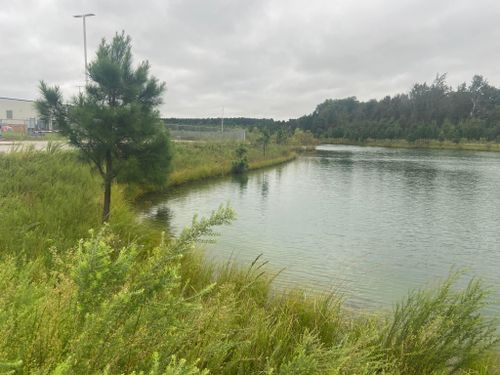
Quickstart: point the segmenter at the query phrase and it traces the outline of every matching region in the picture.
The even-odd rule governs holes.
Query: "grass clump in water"
[[[436,372],[453,374],[462,368],[467,367],[481,359],[488,350],[498,342],[495,324],[481,315],[481,311],[486,307],[488,293],[478,280],[471,280],[463,290],[455,291],[452,288],[458,278],[458,274],[454,274],[435,289],[414,292],[409,295],[407,299],[396,307],[389,325],[383,332],[381,338],[382,347],[386,350],[388,356],[393,357],[406,374],[418,374]]]

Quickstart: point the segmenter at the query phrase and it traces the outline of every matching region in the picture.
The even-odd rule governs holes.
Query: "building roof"
[[[0,100],[8,100],[17,101],[30,102],[34,102],[34,100],[24,99],[17,98],[7,97],[0,96]]]

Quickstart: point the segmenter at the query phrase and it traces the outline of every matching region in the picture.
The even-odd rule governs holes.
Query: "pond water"
[[[176,189],[165,195],[148,198],[139,208],[141,215],[162,223],[176,234],[190,222],[194,214],[207,215],[222,203],[229,203],[237,211],[237,219],[232,225],[218,229],[221,235],[215,245],[207,245],[207,257],[223,261],[232,258],[247,265],[261,253],[274,270],[285,269],[274,282],[278,288],[298,286],[328,291],[333,290],[343,293],[348,304],[371,308],[387,307],[400,300],[411,289],[417,288],[446,275],[453,269],[465,269],[467,275],[479,276],[495,289],[494,297],[498,298],[500,285],[500,154],[483,152],[403,149],[327,145],[319,146],[316,153],[301,156],[295,161],[270,169],[249,173],[247,177],[217,179]]]

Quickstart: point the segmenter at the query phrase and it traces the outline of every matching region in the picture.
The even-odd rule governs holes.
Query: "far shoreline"
[[[320,144],[347,145],[380,147],[395,148],[418,149],[430,149],[453,150],[483,151],[494,152],[500,152],[500,143],[494,142],[487,142],[462,140],[458,143],[447,140],[442,141],[436,140],[417,140],[412,142],[402,139],[368,139],[364,141],[341,138],[324,138],[318,140]]]

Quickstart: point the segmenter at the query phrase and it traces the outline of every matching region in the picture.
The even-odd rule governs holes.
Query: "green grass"
[[[21,148],[7,154],[0,154],[0,227],[0,250],[3,254],[7,253],[31,259],[46,255],[48,250],[53,246],[64,249],[74,246],[76,239],[86,237],[90,228],[99,228],[102,196],[100,178],[85,164],[80,163],[75,152],[61,151],[57,145],[50,145],[48,152],[36,151],[31,148]],[[113,218],[109,225],[124,238],[132,239],[147,227],[138,228],[135,217],[124,197],[123,187],[115,186],[113,192]]]
[[[202,179],[226,175],[231,173],[232,163],[235,158],[236,149],[238,145],[234,142],[230,143],[224,142],[195,142],[191,143],[175,143],[172,171],[167,185],[174,186]],[[290,160],[295,158],[295,154],[290,147],[273,144],[269,146],[264,156],[261,148],[256,146],[249,146],[248,151],[249,169],[255,169],[277,164]]]
[[[358,145],[363,146],[371,146],[397,148],[416,148],[439,149],[461,150],[482,151],[500,152],[500,143],[484,141],[471,141],[463,139],[458,142],[454,142],[446,140],[442,141],[436,140],[417,140],[413,143],[403,139],[369,139],[362,141],[352,140],[340,138],[327,139],[322,139],[320,143],[333,144]]]
[[[239,265],[231,262],[221,265],[207,263],[195,245],[214,236],[214,226],[230,223],[233,216],[231,209],[222,208],[208,219],[197,221],[177,238],[165,238],[153,228],[137,221],[120,187],[115,187],[112,220],[105,228],[100,228],[101,188],[99,179],[71,153],[54,148],[51,152],[26,151],[0,155],[0,292],[0,373],[25,374],[137,374],[141,371],[150,374],[305,374],[493,374],[498,360],[494,346],[497,339],[496,323],[480,314],[488,300],[486,290],[474,280],[464,289],[455,288],[455,276],[428,290],[414,292],[389,313],[367,315],[346,310],[336,294],[307,296],[300,290],[277,292],[271,286],[272,275],[265,270],[265,263],[258,259],[252,265]],[[176,168],[195,168],[216,157],[188,161],[178,159]],[[204,155],[193,145],[185,148],[185,155]],[[208,149],[215,155],[218,149]]]
[[[161,188],[154,186],[138,186],[128,187],[126,196],[133,200],[145,194],[157,192],[168,188],[206,179],[219,177],[231,174],[233,161],[236,159],[236,150],[239,144],[232,142],[175,142],[173,145],[174,153],[171,172],[166,183],[165,187]],[[294,146],[271,144],[266,151],[266,155],[263,154],[261,147],[248,144],[248,152],[249,170],[257,169],[271,166],[283,163],[295,159],[297,155]]]

